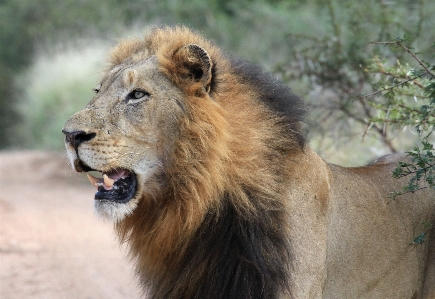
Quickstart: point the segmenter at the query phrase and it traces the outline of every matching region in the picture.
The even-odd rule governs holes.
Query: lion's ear
[[[212,61],[209,55],[205,49],[196,44],[190,44],[183,47],[175,54],[178,59],[182,63],[183,73],[187,74],[189,80],[196,82],[201,82],[206,92],[209,92],[212,75]]]

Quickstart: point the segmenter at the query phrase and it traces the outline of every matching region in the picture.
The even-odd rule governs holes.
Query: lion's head
[[[223,57],[219,50],[200,36],[184,28],[167,29],[156,29],[143,40],[122,41],[111,53],[109,66],[95,90],[96,94],[87,106],[69,119],[62,130],[66,136],[66,144],[68,155],[77,172],[97,171],[102,173],[98,178],[93,174],[88,174],[90,181],[97,187],[95,206],[98,213],[119,221],[133,212],[145,194],[156,198],[155,192],[162,192],[162,186],[174,186],[179,191],[184,189],[200,198],[197,203],[206,210],[224,188],[225,178],[220,177],[227,171],[227,162],[239,142],[251,143],[246,136],[236,136],[242,132],[230,132],[233,121],[249,126],[253,134],[263,133],[266,143],[273,130],[288,131],[300,141],[289,142],[301,143],[303,139],[300,134],[299,121],[303,114],[302,105],[295,96],[291,95],[297,105],[290,111],[297,116],[290,120],[292,125],[284,129],[276,124],[282,121],[262,108],[262,100],[274,110],[286,109],[278,99],[261,98],[257,104],[257,111],[249,111],[249,119],[245,116],[246,101],[262,97],[255,89],[262,86],[250,86],[249,80],[259,80],[258,70],[249,73],[244,62],[231,62]],[[193,168],[200,182],[212,185],[198,190],[191,178],[185,179]],[[270,127],[259,129],[252,123],[265,116],[270,122]],[[285,92],[279,96],[283,98],[290,92],[277,85],[275,93]],[[275,80],[261,78],[265,86]],[[231,94],[235,101],[227,101],[225,94]],[[230,134],[234,137],[240,140],[230,140]],[[287,138],[283,138],[283,143],[289,143]],[[252,150],[259,146],[254,143]],[[228,111],[222,110],[225,105]],[[174,192],[167,189],[163,192]]]
[[[148,192],[147,187],[161,180],[164,172],[169,170],[173,164],[174,145],[179,139],[181,122],[188,114],[188,104],[184,99],[186,93],[192,96],[207,98],[213,104],[207,92],[210,88],[212,63],[208,53],[201,47],[195,44],[190,44],[177,47],[175,53],[156,53],[154,48],[137,48],[144,45],[131,42],[124,42],[113,51],[111,66],[105,73],[100,83],[95,90],[96,94],[88,105],[69,119],[63,130],[66,135],[66,144],[69,157],[76,171],[82,172],[94,170],[102,173],[102,179],[88,174],[90,180],[99,189],[95,195],[97,211],[101,214],[118,220],[133,212],[144,192]],[[157,54],[174,56],[180,60],[177,65],[179,74],[173,74],[169,66],[163,66],[162,60],[167,57],[158,57]],[[184,82],[190,90],[184,90],[175,84]]]
[[[90,175],[90,180],[99,188],[95,195],[97,211],[101,214],[109,216],[115,219],[120,219],[133,211],[144,190],[146,184],[161,174],[163,165],[169,162],[174,140],[178,134],[179,123],[183,113],[182,92],[172,84],[158,67],[158,62],[155,56],[142,55],[141,57],[115,65],[106,73],[96,89],[96,94],[87,107],[70,118],[64,128],[66,135],[68,154],[77,172],[95,170],[103,173],[103,178],[98,179]]]

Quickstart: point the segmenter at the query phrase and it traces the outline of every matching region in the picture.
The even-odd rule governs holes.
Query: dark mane
[[[239,77],[241,82],[251,86],[260,96],[259,98],[262,103],[272,111],[282,117],[287,126],[293,133],[297,132],[296,136],[301,146],[305,143],[305,138],[300,125],[304,120],[307,111],[303,102],[287,85],[280,81],[262,67],[245,60],[237,59],[231,59],[230,62],[236,76]]]
[[[261,221],[250,219],[244,219],[229,202],[228,198],[224,198],[219,214],[209,213],[198,231],[192,239],[183,259],[177,266],[172,269],[171,275],[178,278],[187,276],[188,284],[157,285],[153,291],[157,298],[178,298],[179,294],[183,294],[185,298],[212,299],[217,298],[248,299],[278,298],[284,294],[289,295],[288,274],[290,254],[289,244],[285,237],[282,227],[277,227],[276,222],[285,221],[282,211],[267,211]],[[274,251],[273,255],[265,254]]]

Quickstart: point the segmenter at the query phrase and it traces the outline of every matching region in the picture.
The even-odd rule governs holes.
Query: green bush
[[[403,52],[387,47],[377,47],[369,42],[380,40],[393,40],[396,36],[405,34],[414,36],[409,44],[418,45],[423,59],[431,59],[429,38],[435,21],[432,17],[435,12],[435,5],[429,1],[410,2],[406,1],[371,1],[367,2],[325,0],[316,2],[317,12],[324,20],[323,32],[316,35],[307,30],[303,33],[290,34],[286,40],[288,45],[293,47],[290,58],[277,65],[276,72],[288,82],[302,82],[305,86],[305,97],[310,106],[312,115],[310,127],[315,130],[315,134],[321,133],[339,144],[346,143],[351,139],[355,141],[356,136],[366,144],[359,144],[357,152],[368,153],[374,139],[378,145],[371,157],[366,156],[367,160],[384,153],[410,150],[419,140],[411,130],[398,130],[397,126],[373,122],[379,112],[374,102],[384,105],[384,95],[369,98],[359,96],[363,94],[370,94],[376,91],[378,86],[371,84],[371,74],[365,70],[372,64],[375,57],[383,57],[384,61],[393,62],[399,60],[405,63],[411,63],[412,59]]]

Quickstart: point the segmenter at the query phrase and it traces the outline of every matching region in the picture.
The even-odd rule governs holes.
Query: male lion
[[[403,155],[384,157],[364,167],[344,168],[326,163],[310,149],[303,136],[301,126],[305,110],[302,102],[285,86],[260,69],[248,63],[230,59],[209,41],[183,27],[154,29],[142,39],[122,41],[110,54],[110,64],[96,90],[96,95],[86,107],[72,116],[63,128],[68,156],[77,172],[100,171],[103,178],[88,177],[96,187],[95,208],[98,213],[113,219],[121,241],[126,241],[136,262],[138,274],[149,298],[164,299],[213,298],[391,298],[398,299],[435,298],[435,239],[431,231],[422,246],[409,246],[412,239],[424,230],[423,222],[435,222],[435,192],[429,188],[392,200],[388,192],[401,188],[406,182],[391,178],[391,172]]]

